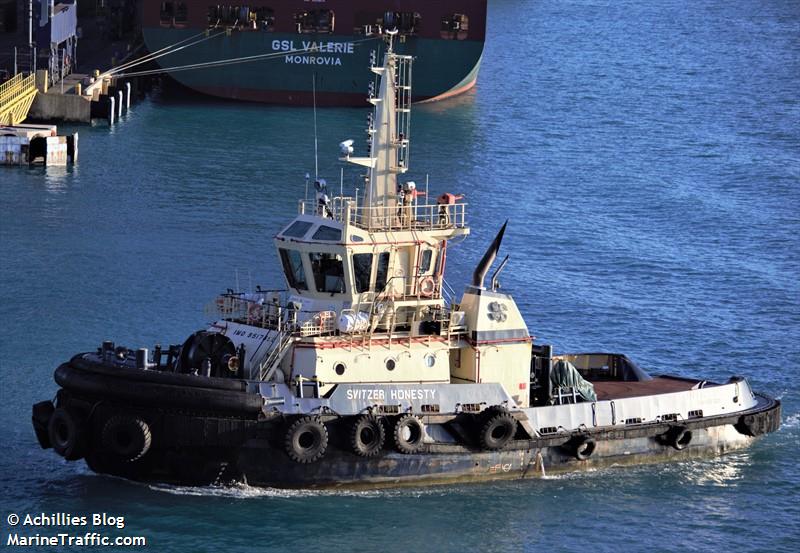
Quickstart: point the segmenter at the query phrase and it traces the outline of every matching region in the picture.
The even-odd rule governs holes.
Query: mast
[[[397,216],[397,175],[408,171],[411,88],[411,71],[412,57],[399,55],[393,52],[393,38],[397,31],[389,31],[386,36],[387,48],[382,66],[371,66],[371,71],[380,77],[377,98],[371,94],[369,100],[375,107],[367,131],[370,136],[370,157],[352,157],[346,155],[345,160],[368,168],[366,179],[366,189],[361,205],[364,221],[370,228],[391,226]]]

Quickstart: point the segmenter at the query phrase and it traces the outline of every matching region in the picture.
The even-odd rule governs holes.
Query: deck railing
[[[24,121],[27,115],[37,91],[35,84],[35,75],[24,76],[23,74],[17,74],[11,79],[0,86],[0,125],[16,125]]]
[[[440,230],[466,227],[466,203],[442,204],[422,204],[364,207],[359,206],[353,197],[335,197],[326,205],[313,200],[300,200],[299,213],[316,214],[343,223],[350,224],[369,231],[406,230]]]

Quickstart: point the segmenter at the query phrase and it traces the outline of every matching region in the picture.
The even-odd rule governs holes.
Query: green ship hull
[[[190,88],[206,94],[230,99],[285,104],[312,105],[315,87],[317,105],[343,105],[364,106],[365,93],[375,76],[369,71],[371,54],[382,56],[384,45],[381,39],[353,35],[258,33],[229,33],[211,30],[212,38],[157,59],[159,63],[173,79]],[[413,74],[413,98],[415,102],[440,99],[466,91],[476,83],[483,50],[483,41],[449,41],[418,37],[407,37],[395,46],[398,53],[416,56]],[[186,28],[144,27],[143,32],[149,51],[155,52],[196,35],[198,29]],[[258,60],[174,71],[168,69],[220,60],[237,60],[251,56],[259,56]]]

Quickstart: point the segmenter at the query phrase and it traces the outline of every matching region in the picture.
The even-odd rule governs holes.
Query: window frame
[[[345,294],[347,290],[347,286],[344,271],[344,259],[342,255],[338,253],[326,252],[308,252],[307,257],[310,264],[311,273],[314,283],[315,291],[319,293],[327,293],[332,295],[339,294]],[[339,274],[330,274],[326,271],[317,272],[316,267],[322,260],[326,256],[338,262]],[[341,284],[340,288],[332,290],[327,287],[327,277],[334,277],[338,279],[337,283]],[[319,256],[320,259],[315,261],[314,256]]]
[[[391,257],[391,252],[382,252],[378,254],[378,260],[376,266],[376,273],[374,290],[379,293],[386,289],[389,281],[389,273]],[[378,284],[382,282],[382,286]]]
[[[372,271],[375,257],[373,253],[353,253],[351,257],[352,258],[353,274],[353,283],[355,291],[358,293],[369,292],[372,288]],[[360,266],[356,260],[356,256],[366,256],[369,260],[366,269],[366,275],[361,271],[361,278],[359,278],[359,271],[356,269]],[[366,276],[366,287],[359,286],[365,282],[363,277]]]
[[[279,255],[283,268],[285,277],[289,287],[298,290],[309,290],[308,285],[307,277],[304,266],[302,253],[298,250],[283,248],[279,248]],[[290,254],[296,254],[299,263],[299,267],[292,266]],[[301,278],[299,281],[295,272],[299,268]]]

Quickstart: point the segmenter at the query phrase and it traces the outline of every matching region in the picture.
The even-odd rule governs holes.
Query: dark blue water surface
[[[796,551],[800,532],[800,383],[800,4],[791,1],[593,2],[491,0],[486,52],[477,89],[453,101],[416,107],[413,115],[412,178],[421,183],[429,172],[432,193],[462,192],[469,201],[473,236],[451,252],[448,279],[460,289],[489,239],[507,217],[511,222],[503,250],[512,256],[502,284],[514,294],[539,341],[554,343],[557,350],[610,350],[626,352],[648,369],[721,380],[737,373],[783,401],[783,427],[745,451],[712,460],[609,470],[525,482],[358,493],[297,493],[239,487],[224,489],[154,487],[96,475],[37,446],[30,424],[30,404],[54,395],[53,368],[75,352],[93,348],[105,337],[132,345],[177,342],[207,322],[202,306],[216,293],[234,285],[237,268],[241,286],[279,284],[271,238],[296,209],[305,171],[313,171],[312,110],[193,100],[156,92],[115,126],[79,127],[81,158],[76,168],[0,171],[0,322],[0,511],[5,545],[8,513],[65,512],[84,515],[102,511],[127,517],[123,535],[144,535],[154,551]],[[366,108],[319,111],[321,171],[331,183],[339,180],[338,141],[362,137]],[[348,171],[345,185],[350,191],[356,174]],[[23,528],[24,535],[56,532]]]

